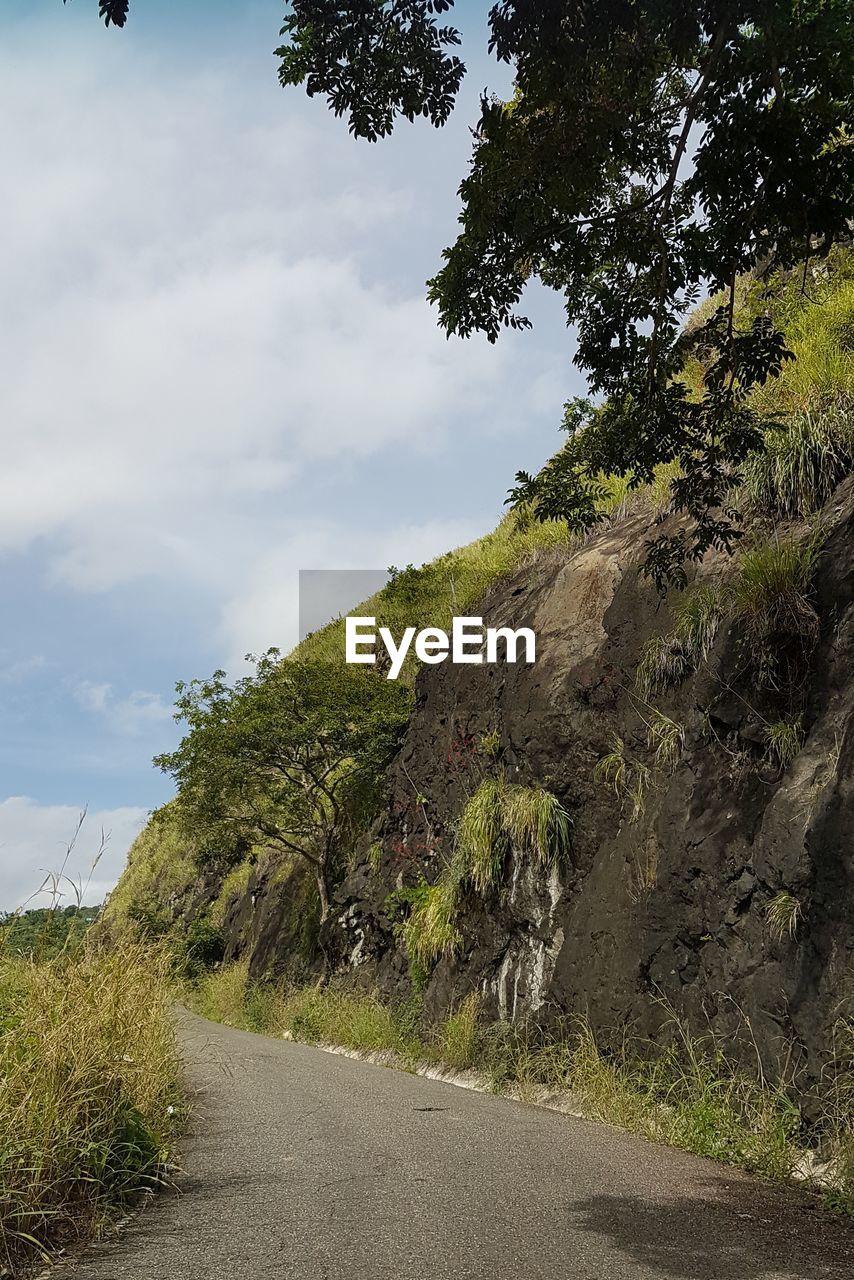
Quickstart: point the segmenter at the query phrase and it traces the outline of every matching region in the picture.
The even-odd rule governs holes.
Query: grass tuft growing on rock
[[[654,694],[678,687],[709,656],[723,615],[723,606],[719,591],[712,585],[703,585],[690,590],[677,600],[673,610],[674,626],[668,634],[651,638],[645,646],[636,672],[636,688],[646,701]]]
[[[802,913],[800,901],[787,890],[781,890],[771,899],[766,909],[766,917],[770,931],[779,942],[785,937],[794,938]]]
[[[773,536],[756,543],[742,554],[729,587],[730,602],[735,616],[743,622],[749,639],[762,650],[775,638],[794,638],[812,643],[818,634],[819,622],[817,613],[809,597],[812,582],[821,552],[820,531],[803,538]]]

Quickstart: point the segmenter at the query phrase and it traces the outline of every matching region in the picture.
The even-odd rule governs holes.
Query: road
[[[161,1194],[113,1239],[55,1273],[57,1280],[410,1280],[811,1280],[854,1277],[854,1231],[849,1220],[828,1216],[800,1193],[776,1190],[702,1160],[659,1147],[600,1125],[297,1045],[232,1030],[182,1013],[181,1031],[194,1110],[176,1190]]]

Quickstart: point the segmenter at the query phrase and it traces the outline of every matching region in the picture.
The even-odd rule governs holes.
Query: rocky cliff
[[[537,665],[424,667],[418,676],[416,704],[401,752],[390,770],[388,809],[374,844],[340,889],[326,943],[339,978],[401,996],[411,989],[409,966],[399,935],[399,889],[434,878],[450,854],[461,812],[484,771],[498,767],[506,778],[548,787],[573,817],[571,861],[547,874],[515,850],[502,886],[491,895],[464,897],[459,948],[441,958],[425,982],[425,1007],[438,1015],[473,989],[481,992],[490,1014],[511,1019],[585,1013],[603,1040],[661,1035],[673,1009],[699,1030],[709,1026],[773,1069],[795,1064],[814,1077],[830,1049],[833,1025],[854,988],[854,788],[852,742],[854,695],[854,486],[846,480],[825,510],[813,589],[820,630],[803,663],[774,676],[759,668],[756,635],[724,609],[707,656],[667,689],[638,689],[637,672],[649,640],[671,634],[678,595],[662,601],[638,571],[651,518],[644,511],[616,521],[576,549],[535,560],[491,592],[483,611],[490,625],[532,626],[538,637]],[[714,556],[703,564],[688,592],[707,584],[724,593],[734,562]],[[794,751],[775,750],[772,726],[796,724]],[[596,768],[617,743],[623,744],[611,773]],[[650,727],[665,723],[668,751]],[[774,900],[785,907],[782,920],[767,913]]]

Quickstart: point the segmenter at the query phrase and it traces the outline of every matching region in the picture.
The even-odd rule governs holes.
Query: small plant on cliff
[[[805,736],[801,716],[793,720],[783,720],[766,726],[766,752],[768,757],[783,773],[795,759],[803,746]]]
[[[594,778],[612,788],[623,806],[627,800],[631,803],[631,822],[635,821],[642,816],[645,808],[646,796],[652,781],[651,770],[641,761],[627,755],[624,740],[618,736],[613,739],[611,751],[601,758],[594,768]]]
[[[451,953],[459,945],[460,935],[456,922],[461,875],[460,863],[452,859],[442,870],[436,882],[431,885],[422,880],[416,886],[396,891],[396,899],[410,906],[409,916],[394,929],[402,941],[410,963],[410,971],[416,986],[421,985],[426,974],[442,955]]]
[[[814,639],[818,631],[818,616],[809,598],[812,581],[821,551],[820,535],[814,534],[804,539],[784,538],[777,535],[748,549],[741,558],[730,589],[731,601],[736,614],[744,623],[750,638],[762,645],[775,636]]]
[[[798,415],[785,425],[778,425],[766,433],[766,449],[749,457],[744,467],[742,493],[749,509],[759,514],[791,519],[801,519],[819,510],[829,498],[836,486],[854,467],[854,419],[850,413],[837,409]]]
[[[669,633],[651,639],[646,644],[636,674],[636,686],[642,697],[647,700],[654,693],[677,687],[709,656],[723,613],[723,609],[719,591],[714,586],[704,585],[687,592],[676,604],[673,611],[674,627]]]
[[[655,765],[664,772],[672,772],[679,760],[684,746],[684,727],[657,709],[652,707],[652,715],[648,725],[648,745],[654,749]]]
[[[556,797],[546,789],[506,783],[503,779],[486,778],[467,804],[461,819],[458,843],[466,874],[481,895],[500,883],[507,855],[514,848],[533,857],[541,867],[550,868],[564,859],[569,852],[571,819]]]
[[[463,854],[468,874],[477,891],[482,894],[500,881],[508,848],[508,839],[502,823],[501,806],[504,790],[504,782],[494,778],[486,778],[466,805],[461,818],[458,841]]]
[[[785,937],[794,938],[802,913],[801,905],[797,898],[786,890],[781,890],[769,902],[766,909],[766,917],[771,934],[779,941]]]
[[[819,618],[812,601],[812,582],[821,552],[822,534],[820,529],[804,538],[774,536],[755,544],[742,555],[729,589],[729,598],[734,616],[742,622],[751,651],[751,658],[763,683],[775,687],[794,683],[799,669],[818,638]]]

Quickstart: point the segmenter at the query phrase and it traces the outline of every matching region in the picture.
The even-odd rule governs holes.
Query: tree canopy
[[[129,8],[129,0],[99,0],[99,16],[105,21],[105,25],[109,27],[111,24],[118,27],[123,27],[127,20]],[[68,0],[63,0],[64,5]]]
[[[515,92],[508,103],[484,93],[469,172],[461,183],[461,231],[427,289],[447,334],[483,333],[494,342],[503,329],[529,325],[520,305],[526,284],[535,278],[561,293],[579,339],[575,358],[599,407],[582,413],[571,405],[564,423],[570,436],[558,463],[538,477],[519,473],[514,497],[531,501],[540,516],[560,515],[579,528],[596,518],[590,489],[600,471],[623,474],[640,487],[661,463],[676,463],[671,505],[691,519],[651,542],[648,568],[660,583],[680,577],[685,557],[699,557],[711,546],[730,549],[739,529],[728,499],[746,455],[763,444],[750,392],[777,375],[789,356],[783,335],[763,313],[740,325],[733,301],[740,274],[794,268],[850,235],[854,208],[854,48],[851,0],[609,0],[497,0],[488,15],[488,49],[514,68]],[[280,82],[321,96],[357,137],[375,141],[391,133],[399,119],[447,123],[465,73],[459,31],[447,21],[454,0],[289,0],[278,53]],[[707,352],[705,386],[698,396],[678,376],[691,345]],[[705,290],[720,294],[720,304],[688,335],[683,320]],[[122,25],[128,0],[101,3],[102,16]]]
[[[446,332],[466,336],[478,330],[494,342],[503,328],[529,325],[518,308],[526,283],[534,277],[563,294],[568,321],[578,326],[577,362],[602,407],[570,405],[565,424],[571,436],[558,464],[536,478],[520,473],[515,497],[533,499],[544,519],[557,514],[582,527],[594,520],[593,479],[600,471],[618,472],[641,486],[660,463],[678,462],[672,505],[693,517],[689,529],[661,535],[650,545],[649,569],[660,582],[680,575],[684,558],[731,545],[739,530],[726,500],[744,457],[762,443],[749,392],[777,374],[789,356],[782,333],[762,314],[740,329],[734,312],[735,280],[745,271],[792,267],[848,235],[853,211],[851,122],[854,61],[851,0],[709,0],[700,6],[679,0],[609,0],[593,5],[574,0],[501,0],[489,13],[489,47],[497,58],[514,66],[516,89],[509,103],[484,94],[469,173],[460,185],[462,231],[428,288]],[[465,70],[456,52],[460,34],[438,19],[453,7],[449,0],[292,1],[280,53],[280,80],[323,96],[356,135],[372,140],[390,133],[398,116],[444,125]],[[713,353],[699,398],[678,377],[690,343]],[[705,289],[722,292],[721,305],[688,337],[683,319]]]
[[[317,881],[322,920],[328,912],[330,893],[360,831],[374,816],[380,801],[382,777],[409,713],[409,693],[404,687],[360,667],[314,661],[281,660],[275,649],[255,661],[255,671],[230,686],[221,670],[208,679],[177,685],[176,718],[187,725],[187,733],[175,751],[155,760],[179,785],[181,813],[214,859],[239,861],[253,844],[274,844],[311,864]]]

